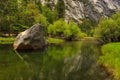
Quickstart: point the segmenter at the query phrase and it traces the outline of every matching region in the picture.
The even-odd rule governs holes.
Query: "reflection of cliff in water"
[[[81,44],[80,51],[80,52],[73,57],[68,59],[65,59],[65,64],[66,64],[64,68],[64,72],[66,73],[65,76],[66,79],[64,80],[104,80],[108,79],[112,80],[109,78],[113,77],[108,73],[107,74],[107,70],[104,67],[100,66],[97,62],[100,55],[100,45],[97,43],[93,41],[85,41]]]
[[[32,52],[27,54],[23,53],[21,54],[24,59],[27,63],[29,69],[32,74],[32,75],[29,76],[30,79],[41,80],[106,80],[112,77],[107,72],[107,70],[99,65],[98,65],[97,61],[99,57],[100,53],[100,45],[97,43],[93,41],[83,41],[85,42],[80,42],[74,43],[76,42],[71,43],[67,43],[59,45],[53,45],[49,46],[47,50],[45,51],[33,53]]]

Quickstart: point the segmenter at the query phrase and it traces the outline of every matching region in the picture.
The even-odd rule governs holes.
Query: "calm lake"
[[[33,51],[15,52],[13,49],[12,45],[0,45],[0,80],[112,80],[112,78],[110,74],[108,73],[106,69],[98,64],[98,60],[101,54],[100,47],[99,43],[94,41],[83,41],[79,42],[67,42],[60,44],[52,45],[48,46],[45,50],[37,51]]]

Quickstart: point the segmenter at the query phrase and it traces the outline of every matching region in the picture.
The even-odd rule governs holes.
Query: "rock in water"
[[[30,28],[18,34],[19,35],[15,38],[17,39],[15,40],[13,45],[14,49],[14,50],[18,50],[31,49],[35,50],[44,48],[47,44],[47,40],[46,42],[44,35],[43,26],[39,24],[36,24],[34,25]]]

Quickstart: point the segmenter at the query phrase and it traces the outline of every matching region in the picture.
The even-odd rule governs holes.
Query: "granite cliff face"
[[[107,17],[114,13],[115,12],[119,10],[120,10],[120,0],[64,0],[65,6],[66,7],[65,12],[65,20],[68,21],[72,19],[73,20],[78,21],[76,22],[81,22],[81,19],[85,18],[89,18],[96,21],[96,22],[99,21],[100,17],[103,16]],[[58,0],[49,0],[49,1],[48,3],[48,0],[41,0],[42,4],[49,3],[52,5],[53,5],[54,8],[54,4],[56,4]]]

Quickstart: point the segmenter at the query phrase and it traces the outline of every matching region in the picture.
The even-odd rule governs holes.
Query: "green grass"
[[[0,37],[0,44],[13,44],[13,43],[15,39],[16,38],[6,38]],[[46,40],[47,38],[48,43],[60,43],[64,42],[64,40],[55,38],[51,38],[47,37]]]
[[[48,43],[60,43],[64,42],[64,40],[56,38],[51,38],[47,37],[46,40],[47,38]]]
[[[10,37],[8,38],[0,37],[0,44],[12,44],[14,42],[15,38]]]
[[[100,58],[99,61],[105,65],[107,67],[112,70],[114,77],[115,75],[115,80],[120,80],[120,43],[111,43],[107,44],[103,46],[102,45],[102,50],[103,54]]]

